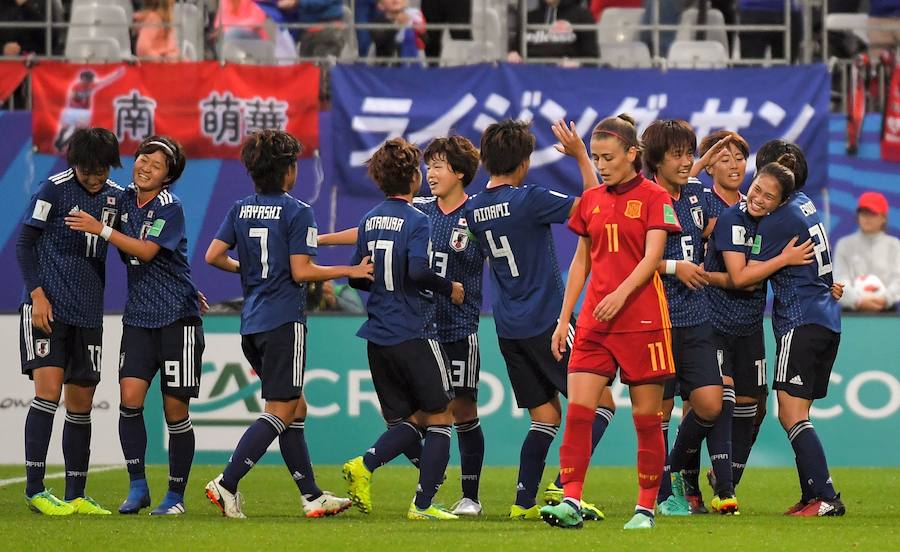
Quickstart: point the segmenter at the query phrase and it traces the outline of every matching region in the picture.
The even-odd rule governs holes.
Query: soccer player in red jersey
[[[590,458],[591,428],[598,399],[621,367],[621,381],[629,386],[638,443],[637,461],[639,486],[636,513],[624,528],[639,529],[654,527],[654,507],[665,457],[660,415],[664,382],[674,376],[668,307],[657,267],[662,258],[667,234],[681,232],[670,198],[662,188],[643,177],[640,171],[640,148],[633,120],[625,114],[601,121],[591,135],[591,156],[604,184],[586,191],[567,225],[581,237],[571,265],[559,322],[551,343],[556,356],[565,352],[568,325],[581,290],[590,277],[582,315],[578,319],[568,369],[569,403],[560,460],[565,499],[558,505],[541,508],[542,518],[553,526],[580,527],[582,522],[578,506]],[[567,142],[580,138],[568,135],[560,137],[568,152],[575,150]],[[576,156],[583,161],[587,154],[582,143]]]

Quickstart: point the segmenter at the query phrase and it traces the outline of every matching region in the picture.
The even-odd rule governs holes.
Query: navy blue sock
[[[665,447],[666,461],[660,481],[660,486],[657,497],[657,504],[665,501],[668,497],[672,495],[669,458],[669,435],[670,420],[663,420],[661,424]]]
[[[815,496],[810,486],[810,482],[804,473],[799,457],[795,456],[795,461],[801,492],[801,502],[805,504],[815,499]]]
[[[84,497],[84,492],[89,464],[91,435],[91,413],[77,413],[67,410],[63,430],[62,447],[66,472],[65,479],[66,483],[65,500],[70,501],[80,497]]]
[[[735,394],[732,386],[723,386],[723,400],[721,412],[707,438],[707,447],[712,465],[716,478],[716,487],[715,491],[720,498],[726,498],[734,495],[734,487],[732,465],[732,419],[735,406]]]
[[[45,490],[44,483],[47,453],[51,436],[54,418],[58,403],[36,397],[32,401],[26,418],[25,429],[25,456],[26,476],[27,480],[25,494],[30,497]]]
[[[323,493],[317,485],[305,437],[305,420],[295,420],[279,437],[279,444],[284,461],[301,494],[308,500],[314,500],[320,497]]]
[[[831,500],[835,498],[837,494],[834,489],[831,478],[829,474],[825,452],[814,428],[810,420],[803,420],[794,425],[787,433],[796,455],[799,471],[807,482],[813,498]]]
[[[732,461],[733,485],[736,487],[740,482],[750,455],[753,430],[757,411],[757,404],[751,404],[749,405],[735,405],[732,421]]]
[[[447,425],[434,425],[427,428],[421,459],[418,484],[414,501],[417,508],[426,509],[430,506],[434,497],[443,481],[449,460],[451,433],[451,428]]]
[[[420,443],[421,439],[420,430],[412,422],[404,421],[398,424],[391,425],[379,438],[372,447],[367,450],[363,459],[366,468],[372,472],[397,457],[416,443]]]
[[[169,460],[169,491],[183,496],[186,488],[195,452],[195,436],[190,416],[182,420],[167,423],[169,438],[168,446]]]
[[[246,430],[233,453],[230,461],[224,470],[221,485],[231,493],[235,493],[239,482],[260,459],[274,440],[286,429],[283,421],[273,414],[264,413]]]
[[[517,491],[515,504],[524,508],[530,508],[536,505],[535,499],[543,472],[548,451],[559,429],[558,425],[549,424],[533,421],[524,441],[520,453],[520,463],[517,482]]]
[[[479,488],[480,476],[483,465],[485,446],[484,437],[479,418],[475,418],[471,421],[455,424],[460,454],[462,496],[477,502],[479,498]]]
[[[591,452],[595,451],[606,430],[611,422],[616,411],[604,407],[599,407],[594,410],[596,415],[592,427],[592,445]],[[561,475],[559,472],[554,483],[557,487],[562,488]]]
[[[423,441],[425,437],[424,433],[417,427],[415,428],[419,433],[419,439],[412,441],[409,445],[405,447],[402,453],[415,468],[419,469],[423,446]],[[396,422],[388,423],[388,427],[392,427],[395,425],[405,423],[402,421]]]
[[[147,444],[147,434],[143,416],[143,407],[135,408],[120,406],[119,429],[120,442],[125,460],[127,470],[129,474],[130,481],[145,480],[145,460]]]
[[[696,415],[694,410],[691,410],[684,418],[678,428],[678,434],[670,452],[669,459],[670,468],[671,472],[679,472],[685,468],[690,455],[698,453],[702,441],[709,433],[713,426],[713,422],[704,420],[700,418]]]

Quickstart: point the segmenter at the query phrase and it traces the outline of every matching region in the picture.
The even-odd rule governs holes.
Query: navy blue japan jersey
[[[199,304],[197,290],[192,281],[190,267],[187,256],[184,213],[180,199],[165,188],[152,200],[142,207],[138,205],[136,187],[132,185],[124,191],[122,198],[122,211],[119,230],[130,237],[153,242],[160,246],[159,253],[147,264],[132,256],[122,255],[127,267],[128,291],[123,318],[123,325],[145,328],[160,328],[183,318],[199,316]]]
[[[371,284],[367,305],[368,319],[357,332],[358,336],[379,345],[388,346],[423,337],[423,322],[419,287],[409,274],[409,258],[419,258],[428,263],[430,243],[430,223],[426,215],[402,199],[388,198],[367,213],[359,224],[357,246],[352,263],[357,264],[366,256],[370,256],[374,265],[374,280]]]
[[[766,285],[763,281],[755,291],[724,289],[709,285],[705,289],[709,306],[710,319],[714,327],[723,334],[743,336],[751,335],[761,330],[766,300]],[[746,203],[743,199],[737,204],[727,208],[719,214],[714,231],[707,244],[707,250],[704,264],[706,272],[728,272],[722,255],[726,251],[742,253],[749,259],[752,250],[758,222],[747,213]],[[724,205],[720,199],[715,200]]]
[[[725,210],[731,207],[715,190],[714,188],[704,188],[704,193],[709,194],[707,201],[708,213],[709,218],[718,218],[721,214]],[[746,199],[744,195],[740,193],[740,200]]]
[[[539,335],[556,323],[561,308],[564,289],[558,265],[550,224],[565,222],[576,198],[540,187],[503,185],[487,189],[469,199],[464,209],[468,225],[484,255],[489,259],[491,279],[494,293],[493,312],[498,336],[507,339],[525,339]]]
[[[436,197],[414,197],[414,206],[426,214],[431,222],[431,266],[439,276],[462,283],[465,291],[465,297],[462,305],[454,305],[448,296],[432,293],[423,300],[425,329],[425,337],[444,343],[459,341],[477,332],[482,298],[482,277],[485,255],[471,237],[465,217],[463,204],[450,213],[444,213],[439,206]]]
[[[811,238],[814,244],[815,262],[808,265],[785,267],[774,274],[770,279],[775,297],[772,322],[775,333],[779,338],[797,326],[817,324],[836,332],[841,332],[840,305],[830,296],[833,277],[832,257],[825,229],[819,218],[813,202],[802,192],[795,192],[787,203],[762,219],[758,227],[751,259],[764,261],[778,256],[786,245],[794,236],[798,236],[797,244],[801,244]]]
[[[672,201],[682,232],[668,235],[663,256],[664,260],[688,261],[698,265],[703,262],[703,232],[710,217],[710,193],[705,191],[700,181],[692,178],[681,188],[679,198]],[[662,276],[672,327],[690,327],[699,325],[708,321],[708,317],[706,295],[700,290],[691,290],[674,275],[663,275]]]
[[[89,328],[102,328],[107,242],[96,235],[70,230],[63,220],[70,212],[85,211],[108,226],[114,226],[118,217],[123,189],[110,180],[95,194],[88,193],[77,180],[73,168],[45,180],[31,199],[23,224],[42,230],[36,244],[40,284],[51,305],[55,319],[70,325]],[[27,289],[23,298],[26,304],[32,304]]]
[[[241,319],[241,335],[265,332],[291,322],[306,323],[305,311],[307,291],[305,282],[297,284],[291,275],[290,255],[304,255],[315,256],[317,252],[317,228],[312,207],[284,193],[274,194],[254,194],[237,201],[232,207],[217,233],[215,238],[237,248],[244,300]]]

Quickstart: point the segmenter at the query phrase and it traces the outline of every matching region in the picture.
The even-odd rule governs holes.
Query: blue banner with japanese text
[[[581,136],[587,137],[595,124],[606,117],[628,112],[637,121],[639,134],[655,119],[679,118],[690,122],[700,139],[717,129],[735,130],[748,140],[752,152],[767,140],[779,138],[798,143],[807,155],[809,166],[808,193],[815,193],[826,184],[830,78],[824,65],[760,68],[714,70],[658,70],[566,69],[555,67],[500,64],[437,69],[416,67],[388,68],[357,65],[337,66],[332,72],[334,173],[345,194],[378,197],[378,190],[366,179],[364,163],[385,139],[398,136],[423,146],[436,137],[456,132],[478,143],[482,131],[493,122],[507,117],[530,121],[537,140],[528,182],[578,194],[582,184],[576,164],[555,151],[550,124],[559,118],[574,121]],[[479,190],[485,177],[481,175],[473,187]]]

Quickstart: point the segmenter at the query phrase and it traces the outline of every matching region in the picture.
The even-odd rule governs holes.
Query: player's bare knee
[[[419,427],[427,427],[437,425],[452,425],[453,421],[453,415],[448,407],[443,410],[444,411],[432,413],[423,412],[422,418],[423,422]]]
[[[290,400],[269,400],[266,402],[265,409],[266,413],[277,416],[286,426],[290,425],[294,420],[294,414],[296,407],[297,399]]]
[[[307,416],[308,406],[304,396],[301,395],[294,410],[294,414],[295,420],[304,420]]]
[[[164,395],[163,409],[166,421],[171,423],[183,420],[187,418],[189,414],[189,399],[170,395]]]
[[[82,413],[91,411],[92,407],[94,392],[96,388],[95,385],[66,384],[64,387],[64,395],[66,407],[70,411]]]
[[[560,425],[561,421],[561,413],[558,407],[559,405],[558,398],[555,398],[556,403],[555,406],[551,400],[537,407],[529,409],[529,413],[532,421],[537,422],[554,425]]]
[[[450,407],[453,417],[455,423],[463,423],[471,421],[478,417],[477,404],[472,398],[466,397],[457,397],[451,402]]]

